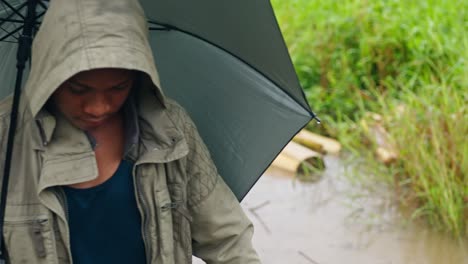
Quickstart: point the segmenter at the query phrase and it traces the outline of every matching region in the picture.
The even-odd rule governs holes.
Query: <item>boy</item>
[[[217,173],[209,154],[194,125],[184,110],[162,93],[147,36],[147,27],[143,12],[137,0],[96,1],[92,0],[52,1],[33,43],[31,71],[21,101],[6,212],[4,234],[10,263],[191,263],[192,253],[210,263],[260,263],[251,243],[253,229],[235,197]],[[0,104],[0,157],[3,163],[11,103],[3,100]]]

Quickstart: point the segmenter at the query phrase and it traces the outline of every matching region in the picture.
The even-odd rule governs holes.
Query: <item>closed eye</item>
[[[72,83],[68,87],[69,91],[74,94],[78,95],[82,95],[90,91],[90,89],[86,87],[76,85]]]
[[[119,86],[114,86],[112,89],[112,90],[117,91],[123,91],[128,89],[129,88],[130,88],[129,84],[130,80],[126,80],[128,81],[124,81],[126,82],[118,85]]]

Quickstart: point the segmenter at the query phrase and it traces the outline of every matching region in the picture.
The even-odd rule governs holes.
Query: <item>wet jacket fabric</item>
[[[59,114],[51,114],[45,107],[48,99],[60,84],[79,72],[92,69],[113,67],[136,70],[142,73],[139,84],[134,89],[139,132],[137,141],[129,149],[127,154],[134,163],[133,174],[137,204],[142,220],[142,231],[148,263],[191,263],[192,253],[209,263],[260,263],[250,241],[253,231],[251,222],[247,219],[234,195],[218,174],[207,149],[201,139],[194,124],[184,109],[163,94],[147,38],[147,26],[143,12],[137,0],[96,1],[92,0],[53,0],[33,43],[31,71],[21,98],[12,163],[4,230],[5,241],[10,263],[72,263],[65,197],[61,186],[93,180],[97,177],[98,170],[91,142],[84,132],[75,127]],[[0,164],[2,168],[5,157],[7,131],[10,119],[11,97],[0,102]]]

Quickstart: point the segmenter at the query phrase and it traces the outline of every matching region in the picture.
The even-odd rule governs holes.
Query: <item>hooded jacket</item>
[[[137,0],[118,0],[106,1],[84,0],[52,0],[34,41],[32,49],[31,71],[21,98],[13,155],[4,229],[5,242],[10,263],[72,263],[66,203],[61,186],[93,180],[99,175],[92,145],[85,133],[72,125],[65,118],[49,113],[45,106],[49,98],[59,85],[79,72],[99,68],[121,68],[139,71],[142,76],[138,86],[134,88],[137,121],[139,130],[137,143],[130,149],[129,156],[134,162],[133,173],[137,204],[142,218],[142,231],[146,252],[147,263],[191,263],[192,253],[209,263],[260,263],[250,241],[254,230],[251,223],[245,216],[236,198],[218,174],[208,152],[193,123],[183,108],[163,94],[148,41],[147,25],[143,11]],[[4,163],[11,104],[11,97],[0,102],[0,166]]]

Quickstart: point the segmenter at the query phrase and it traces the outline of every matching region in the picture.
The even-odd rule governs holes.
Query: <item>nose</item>
[[[93,117],[98,118],[102,117],[109,113],[111,110],[111,104],[110,99],[103,95],[101,95],[97,94],[91,97],[86,103],[84,107],[84,112],[89,115]]]

